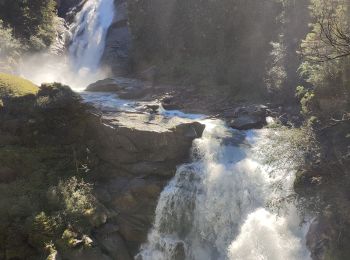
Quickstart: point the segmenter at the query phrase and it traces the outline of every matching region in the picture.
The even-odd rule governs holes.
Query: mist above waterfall
[[[67,34],[68,50],[62,55],[55,55],[45,52],[35,54],[24,57],[18,72],[26,78],[32,80],[35,84],[40,84],[44,82],[60,82],[68,85],[77,90],[82,90],[89,84],[99,79],[107,77],[110,73],[109,68],[100,67],[100,61],[104,51],[106,34],[114,18],[114,0],[87,0],[82,9],[76,16],[75,20],[69,27],[66,33]]]

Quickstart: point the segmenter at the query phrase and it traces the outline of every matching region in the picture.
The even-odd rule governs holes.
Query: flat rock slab
[[[185,158],[190,150],[193,139],[201,137],[205,126],[202,124],[193,120],[174,117],[167,117],[157,114],[121,112],[117,113],[109,113],[101,116],[95,115],[94,120],[99,142],[98,147],[98,154],[103,160],[118,166],[122,164],[129,164],[143,162],[155,162],[180,161]]]

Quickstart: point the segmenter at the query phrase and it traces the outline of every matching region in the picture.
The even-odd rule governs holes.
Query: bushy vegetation
[[[310,9],[314,22],[311,27],[311,31],[304,40],[301,45],[301,51],[303,62],[300,67],[300,71],[309,84],[305,97],[301,98],[303,104],[313,98],[316,105],[308,109],[309,113],[319,117],[326,123],[333,118],[334,119],[340,120],[347,116],[348,111],[350,111],[350,79],[349,75],[350,69],[350,22],[348,18],[350,15],[350,5],[349,1],[339,0],[312,0]]]
[[[50,45],[55,37],[54,28],[54,19],[56,11],[56,0],[33,0],[29,1],[15,0],[4,0],[0,2],[0,19],[2,19],[6,26],[13,28],[14,32],[16,38],[21,40],[25,47],[27,47],[31,50],[40,50]]]
[[[6,97],[5,107],[0,112],[0,255],[0,259],[43,259],[49,254],[55,253],[55,247],[70,248],[70,243],[77,244],[76,239],[89,232],[91,228],[90,219],[95,212],[96,201],[92,193],[92,186],[85,178],[85,169],[81,165],[86,163],[86,151],[84,147],[85,111],[77,96],[67,87],[57,83],[51,84],[45,84],[39,88],[27,81],[10,75],[1,74],[1,86],[5,86],[5,94],[0,92],[0,99]],[[66,239],[69,232],[74,234],[73,240]],[[22,99],[26,100],[26,106],[22,106]],[[45,105],[41,104],[40,99],[45,99]],[[8,97],[8,93],[15,94]]]
[[[348,247],[350,239],[349,205],[350,201],[347,195],[350,185],[350,152],[349,148],[350,114],[350,14],[350,2],[346,0],[311,0],[310,9],[312,20],[310,31],[301,44],[300,54],[302,59],[302,63],[299,70],[306,83],[296,89],[296,96],[300,100],[302,113],[307,120],[307,128],[312,129],[319,146],[319,153],[312,153],[313,157],[308,159],[297,175],[295,183],[295,189],[298,193],[302,206],[319,217],[319,221],[323,221],[322,225],[328,225],[328,231],[326,232],[329,237],[325,239],[323,247],[325,259],[347,259],[350,253]]]

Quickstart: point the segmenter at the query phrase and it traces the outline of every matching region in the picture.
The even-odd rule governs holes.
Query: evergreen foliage
[[[55,36],[54,29],[54,19],[56,11],[56,1],[54,0],[2,0],[0,3],[0,19],[2,19],[6,26],[13,28],[13,31],[16,38],[21,39],[24,44],[31,50],[37,51],[49,46],[52,42]]]

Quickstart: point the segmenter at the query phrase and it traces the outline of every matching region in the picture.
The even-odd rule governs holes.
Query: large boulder
[[[141,98],[147,94],[150,87],[146,85],[141,81],[135,79],[120,77],[113,78],[109,78],[97,81],[87,86],[86,91],[95,92],[113,92],[117,94],[120,98],[127,99],[137,99]]]
[[[228,122],[229,126],[236,129],[240,130],[257,129],[262,128],[266,123],[267,107],[262,105],[252,105],[248,106],[245,106],[237,108],[233,110],[228,110],[224,112],[224,116]]]
[[[118,167],[122,164],[126,165],[143,162],[149,162],[153,163],[162,162],[180,162],[188,155],[193,140],[201,136],[205,126],[200,123],[188,119],[172,118],[166,118],[162,115],[141,113],[133,113],[121,112],[102,115],[92,115],[92,123],[99,142],[96,147],[100,158]]]

